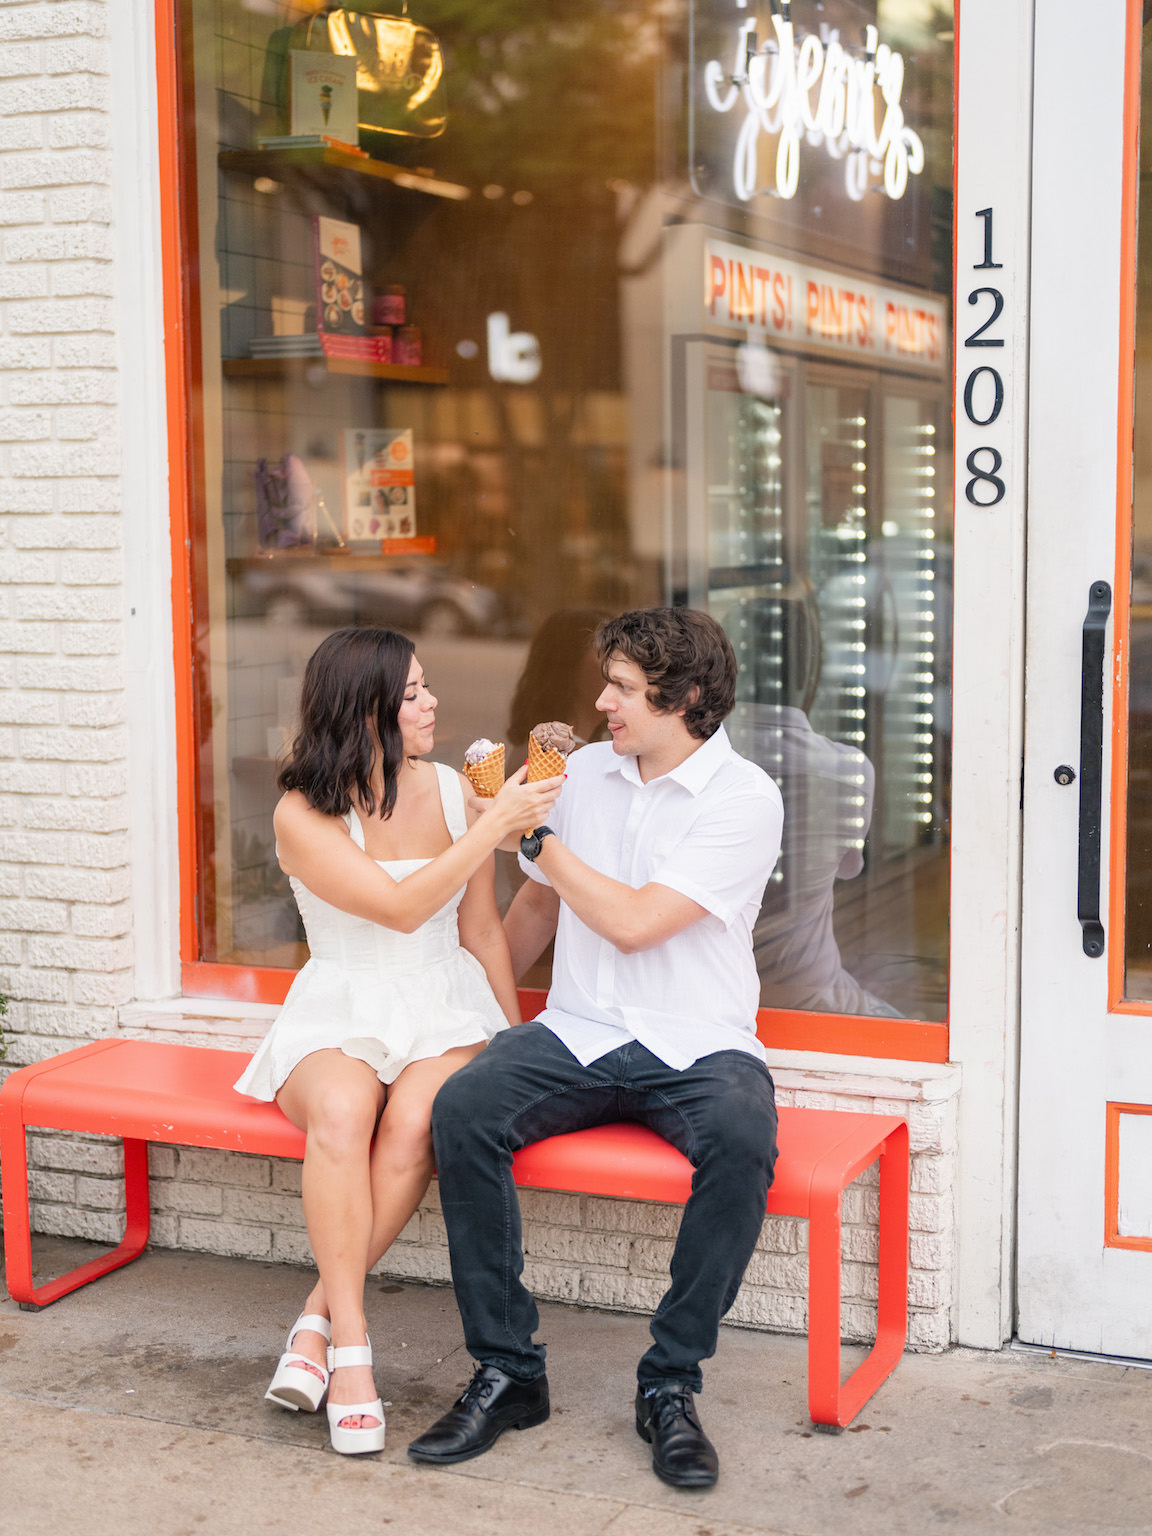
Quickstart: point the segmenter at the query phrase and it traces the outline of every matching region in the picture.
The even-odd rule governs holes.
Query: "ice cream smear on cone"
[[[525,782],[529,783],[564,774],[567,755],[576,745],[575,733],[570,726],[562,722],[554,721],[540,723],[533,727],[528,740],[528,769]],[[528,828],[525,836],[535,829]]]
[[[480,738],[469,747],[465,754],[463,770],[478,796],[482,798],[494,798],[505,782],[505,748],[503,743],[495,743],[486,738]]]

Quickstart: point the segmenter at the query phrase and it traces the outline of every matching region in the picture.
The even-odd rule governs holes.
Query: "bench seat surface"
[[[108,1040],[39,1064],[24,1086],[19,1116],[26,1125],[294,1158],[303,1156],[304,1134],[288,1122],[277,1107],[237,1094],[232,1087],[248,1059],[243,1053],[132,1040]],[[655,1133],[636,1124],[611,1124],[545,1140],[516,1154],[516,1181],[526,1186],[681,1203],[690,1195],[692,1168],[684,1157]],[[813,1169],[825,1159],[832,1159],[838,1189],[850,1180],[848,1165],[868,1166],[888,1133],[901,1123],[896,1117],[783,1107],[779,1112],[780,1161],[766,1209],[777,1214],[808,1215]]]

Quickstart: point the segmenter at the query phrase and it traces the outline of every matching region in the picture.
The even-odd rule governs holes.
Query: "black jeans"
[[[777,1119],[771,1075],[749,1054],[731,1049],[704,1056],[683,1072],[672,1069],[640,1044],[631,1041],[584,1068],[549,1028],[533,1022],[499,1033],[487,1048],[441,1086],[432,1111],[435,1152],[455,1289],[470,1355],[524,1382],[544,1371],[544,1347],[532,1341],[540,1319],[534,1300],[522,1283],[523,1261],[520,1209],[510,1167],[515,1150],[552,1135],[621,1120],[646,1124],[680,1150],[696,1169],[671,1262],[671,1284],[651,1322],[652,1345],[638,1366],[641,1386],[672,1380],[701,1388],[700,1362],[715,1352],[720,1320],[732,1304],[760,1231],[775,1162]]]

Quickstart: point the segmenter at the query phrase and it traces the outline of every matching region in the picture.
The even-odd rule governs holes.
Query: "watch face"
[[[548,835],[552,835],[552,829],[544,826],[522,836],[520,846],[521,855],[533,862],[538,856],[541,850],[544,838]]]

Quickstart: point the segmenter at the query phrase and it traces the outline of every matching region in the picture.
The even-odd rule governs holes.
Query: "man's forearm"
[[[504,926],[512,961],[513,974],[518,981],[540,956],[555,935],[559,911],[559,896],[549,888],[529,881],[516,895],[504,918]]]
[[[705,908],[668,887],[652,883],[638,889],[594,870],[554,836],[545,838],[537,862],[559,896],[583,924],[623,952],[630,953],[656,946],[705,916]]]

